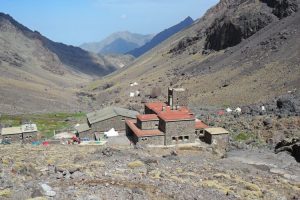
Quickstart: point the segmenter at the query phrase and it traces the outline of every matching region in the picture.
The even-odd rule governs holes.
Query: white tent
[[[108,137],[114,137],[119,136],[119,133],[117,131],[116,132],[114,128],[113,128],[107,132],[104,132],[104,135]]]
[[[135,95],[135,93],[134,92],[130,92],[130,97],[134,97]]]
[[[241,113],[241,111],[242,111],[240,107],[237,107],[235,110],[236,113]]]
[[[226,112],[231,113],[232,111],[232,109],[228,107],[226,110]]]

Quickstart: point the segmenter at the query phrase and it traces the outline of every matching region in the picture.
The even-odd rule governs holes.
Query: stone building
[[[38,131],[37,126],[36,124],[29,123],[21,126],[16,127],[2,128],[1,133],[1,139],[5,141],[12,142],[29,142],[36,141],[37,139],[37,135]]]
[[[87,114],[87,123],[93,133],[102,133],[106,131],[108,131],[113,128],[118,131],[124,131],[125,129],[125,120],[128,119],[135,119],[136,117],[139,113],[135,111],[122,108],[114,107],[108,107],[101,110]]]
[[[188,90],[184,88],[168,88],[168,104],[171,108],[173,110],[177,109],[177,107],[181,107],[182,106],[187,107],[188,105]]]
[[[204,140],[206,143],[211,144],[221,149],[227,149],[227,147],[229,140],[229,132],[223,128],[217,127],[215,128],[206,128],[204,134]]]
[[[195,118],[193,114],[185,113],[176,114],[171,112],[161,112],[158,116],[160,120],[159,123],[159,129],[163,132],[165,133],[165,145],[170,145],[184,143],[194,143],[195,141]]]
[[[194,143],[196,138],[195,129],[196,124],[195,117],[186,107],[179,107],[175,110],[171,110],[171,107],[163,103],[159,102],[153,102],[145,105],[145,115],[138,115],[136,120],[126,120],[126,133],[128,137],[134,144],[149,145],[173,145],[185,143]]]
[[[1,133],[1,138],[3,141],[12,142],[22,142],[23,138],[22,131],[21,127],[11,127],[7,128],[2,128]]]
[[[80,124],[80,125],[75,127],[75,128],[77,134],[75,135],[82,140],[95,140],[95,136],[93,132],[92,133],[91,129],[87,123],[83,123],[85,124]]]
[[[32,142],[37,140],[37,136],[38,130],[36,124],[28,123],[29,124],[25,124],[21,126],[23,137],[23,141],[26,142]]]

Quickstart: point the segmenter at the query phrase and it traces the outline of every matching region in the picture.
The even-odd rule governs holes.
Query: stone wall
[[[22,138],[22,134],[16,134],[14,135],[6,135],[2,136],[1,134],[1,139],[4,140],[11,142],[22,142],[23,136]]]
[[[166,125],[165,145],[170,145],[184,143],[194,143],[195,141],[195,137],[194,120],[190,120],[188,121],[183,121],[167,122]]]
[[[129,119],[122,116],[117,116],[106,120],[95,123],[91,125],[91,128],[93,132],[103,132],[108,131],[113,128],[118,131],[124,131],[125,129],[125,119]]]
[[[141,121],[138,118],[137,122],[137,125],[140,129],[145,130],[149,130],[158,129],[159,121],[160,120],[146,121]]]
[[[27,133],[23,133],[23,141],[26,143],[30,143],[37,140],[37,132],[29,132]]]
[[[229,134],[222,134],[216,135],[212,135],[209,133],[205,131],[204,137],[204,141],[209,144],[213,145],[213,146],[218,148],[219,149],[223,150],[227,150],[229,141]]]
[[[80,139],[87,138],[91,141],[94,141],[95,140],[95,136],[93,131],[92,130],[88,130],[80,133],[78,133],[78,136]]]
[[[168,95],[168,103],[171,107],[172,109],[176,109],[176,106],[188,106],[188,91],[187,89],[182,91],[170,90],[169,88]]]
[[[146,137],[142,137],[138,138],[138,144],[143,146],[152,145],[164,145],[164,135],[160,135],[162,136],[156,136]]]
[[[136,144],[138,142],[138,138],[133,132],[127,124],[125,124],[126,130],[126,135],[129,140],[133,143]]]
[[[166,122],[164,120],[160,119],[159,120],[159,130],[160,130],[165,133],[166,131]]]

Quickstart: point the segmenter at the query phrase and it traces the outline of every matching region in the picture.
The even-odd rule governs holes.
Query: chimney
[[[164,106],[162,106],[162,111],[166,111],[166,107]]]

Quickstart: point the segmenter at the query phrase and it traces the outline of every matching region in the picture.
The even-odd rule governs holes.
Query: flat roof
[[[22,130],[23,133],[27,133],[36,132],[38,131],[37,126],[36,124],[25,124],[21,126]]]
[[[200,120],[196,119],[195,122],[195,129],[205,129],[210,127],[204,123]]]
[[[213,128],[206,128],[205,131],[212,135],[217,135],[226,134],[230,133],[228,131],[221,127],[215,127]]]
[[[2,128],[1,135],[11,135],[22,134],[22,129],[19,125],[19,127],[12,127],[6,128]]]
[[[126,120],[126,123],[128,126],[133,132],[137,137],[147,137],[156,136],[160,136],[164,135],[164,133],[157,129],[155,130],[143,130],[139,129],[136,125],[136,121],[134,120]]]
[[[141,121],[158,121],[159,119],[156,114],[146,114],[144,115],[137,115],[137,118]]]

